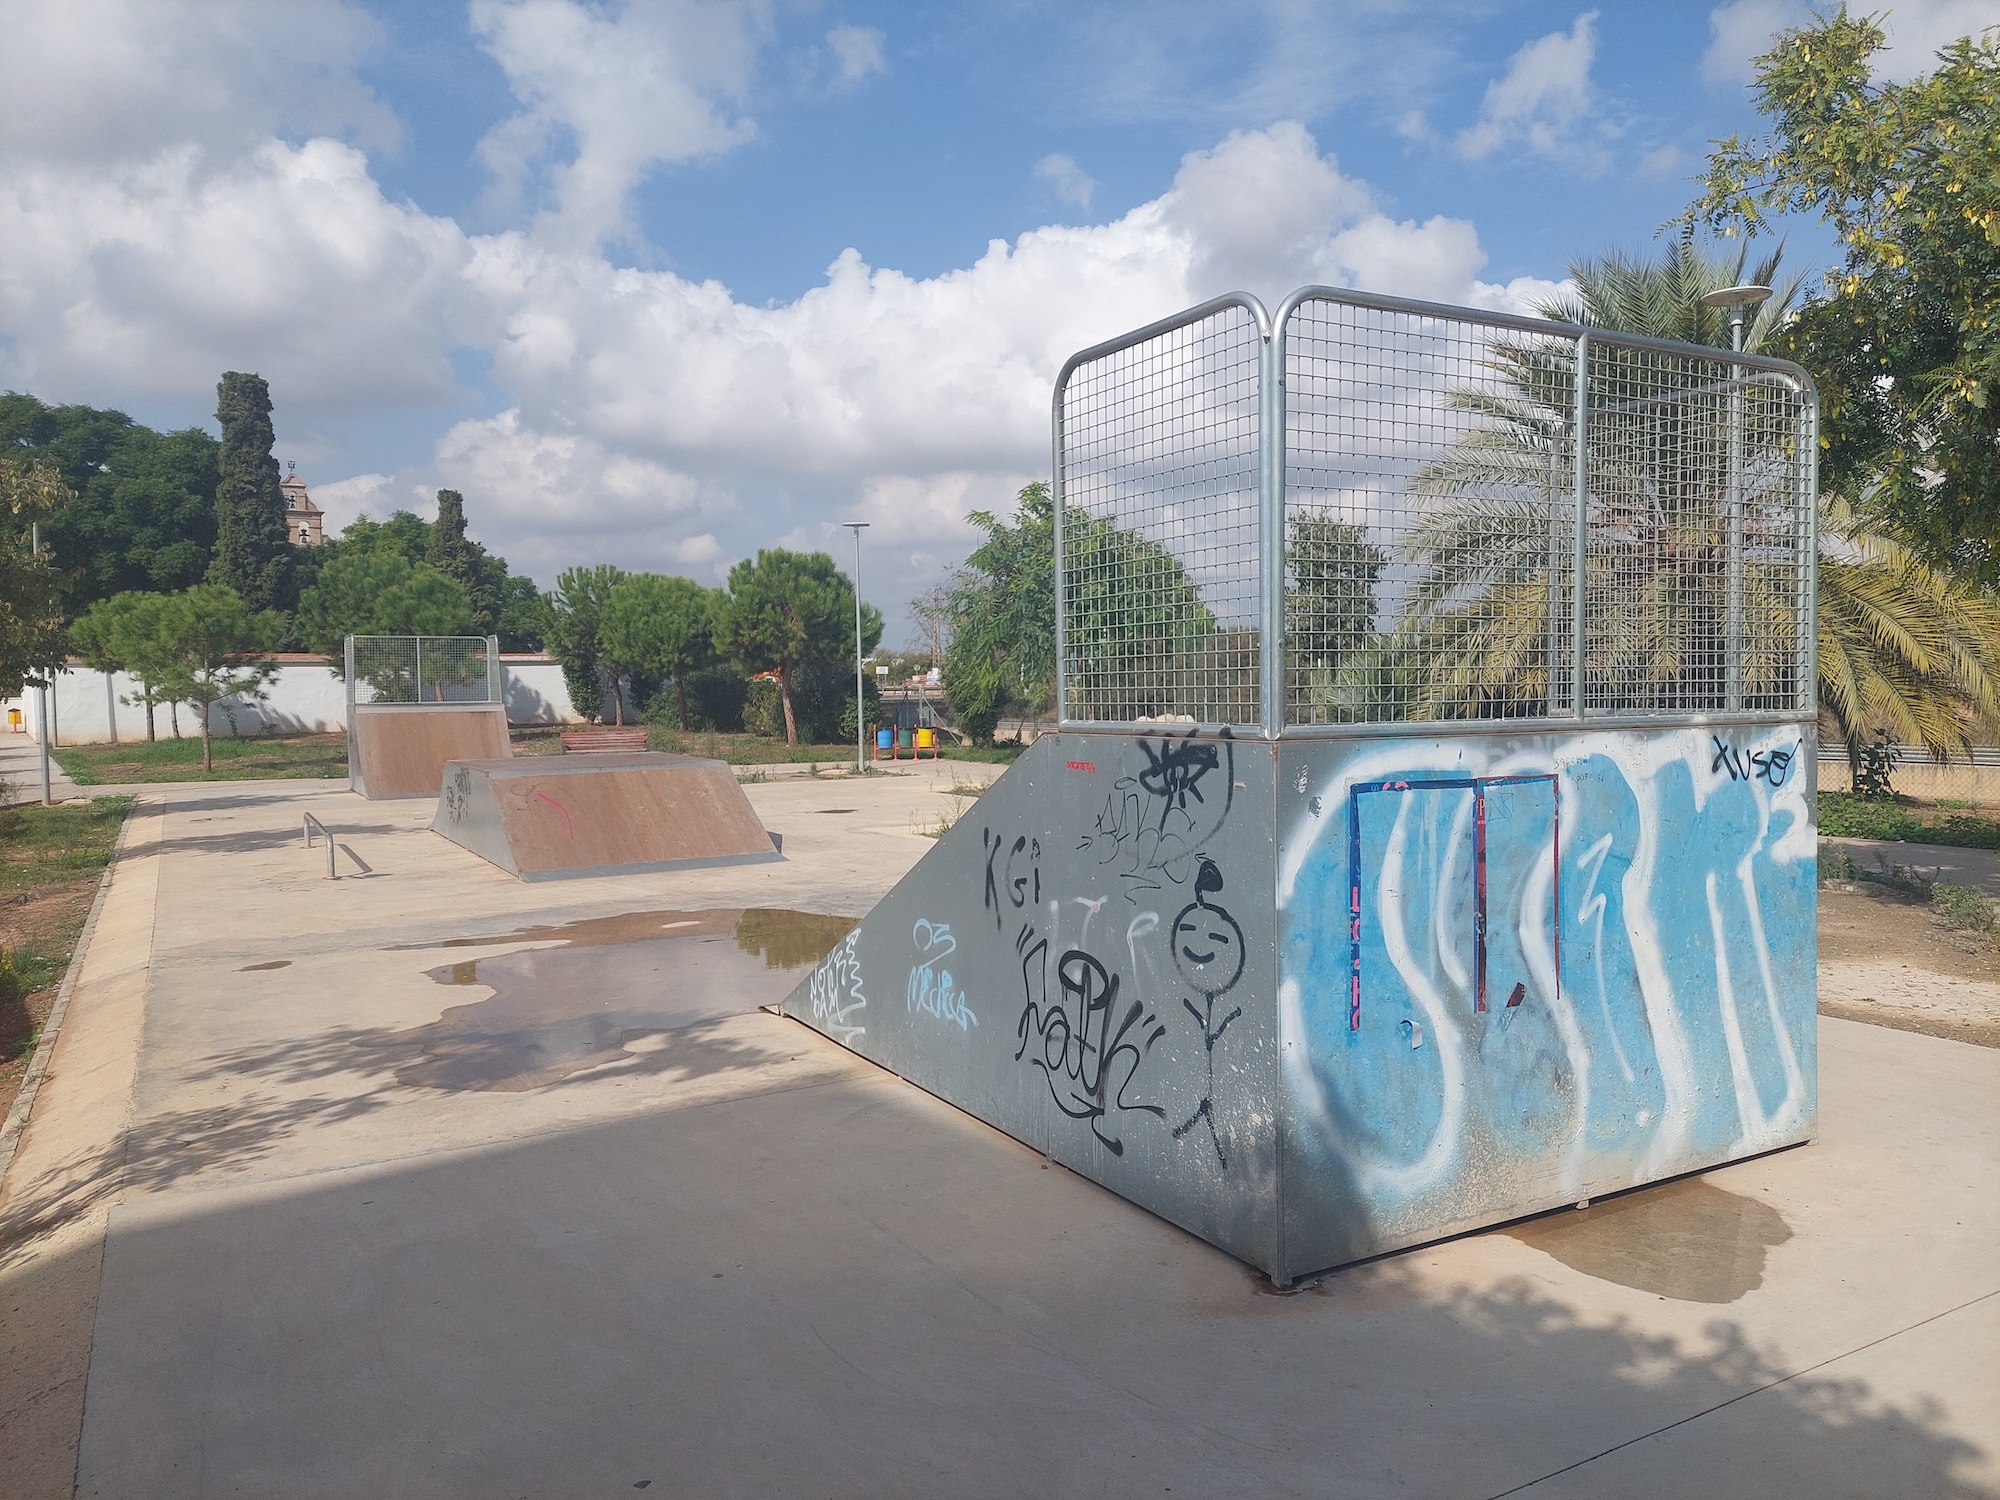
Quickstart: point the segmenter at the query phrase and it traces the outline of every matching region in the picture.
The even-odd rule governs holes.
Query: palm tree
[[[1677,369],[1670,356],[1602,344],[1592,351],[1587,481],[1590,503],[1584,646],[1586,707],[1599,711],[1675,711],[1715,705],[1724,692],[1729,624],[1729,475],[1742,489],[1741,700],[1748,707],[1788,708],[1798,695],[1793,652],[1800,557],[1794,529],[1796,445],[1786,391],[1750,383],[1733,415],[1707,361]],[[1568,659],[1575,349],[1568,339],[1510,335],[1491,346],[1486,384],[1453,392],[1450,405],[1475,421],[1450,454],[1419,474],[1411,489],[1439,503],[1407,535],[1402,552],[1417,576],[1376,662],[1410,664],[1390,686],[1406,716],[1424,718],[1542,715],[1551,707],[1550,662]],[[1864,733],[1878,724],[1940,756],[1966,747],[1968,714],[2000,708],[2000,607],[1977,589],[1928,565],[1882,531],[1866,502],[1832,495],[1821,498],[1818,608],[1819,698],[1824,726],[1856,762]],[[1683,239],[1656,263],[1615,253],[1571,266],[1575,293],[1550,299],[1536,311],[1558,321],[1728,348],[1725,314],[1701,304],[1704,293],[1745,281],[1746,251],[1710,256]],[[1789,277],[1746,327],[1745,348],[1754,351],[1785,323],[1801,281]],[[1772,286],[1782,246],[1748,278]],[[1733,459],[1726,436],[1733,421],[1742,438]],[[1566,702],[1567,681],[1557,679],[1553,703]]]

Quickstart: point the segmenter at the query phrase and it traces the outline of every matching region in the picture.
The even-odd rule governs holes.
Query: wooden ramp
[[[364,704],[350,708],[350,788],[371,800],[435,796],[448,763],[458,760],[510,757],[511,747],[504,707],[499,704],[444,705]]]
[[[725,762],[649,752],[613,752],[573,756],[456,760],[446,767],[432,829],[525,881],[760,862],[781,857]]]

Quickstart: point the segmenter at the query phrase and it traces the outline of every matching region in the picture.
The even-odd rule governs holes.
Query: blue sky
[[[883,4],[765,0],[472,0],[472,4],[370,5],[354,0],[54,0],[13,8],[0,91],[0,387],[126,409],[155,425],[209,424],[219,371],[254,368],[272,380],[282,458],[296,460],[336,522],[464,489],[475,533],[546,583],[566,564],[615,561],[716,580],[757,545],[832,546],[838,520],[869,518],[874,588],[897,630],[902,603],[964,557],[969,509],[997,506],[1044,469],[1048,383],[1069,351],[1237,284],[1271,298],[1307,279],[1492,306],[1530,307],[1583,253],[1646,249],[1687,199],[1711,138],[1758,127],[1745,83],[1774,29],[1806,14],[1798,0],[1613,5],[1373,0],[1344,4]],[[1918,72],[1943,40],[2000,20],[2000,0],[1927,0],[1894,6],[1885,75]],[[1792,236],[1796,263],[1829,257],[1824,230],[1804,224]]]

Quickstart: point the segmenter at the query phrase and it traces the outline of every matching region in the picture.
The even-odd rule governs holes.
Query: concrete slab
[[[785,864],[527,888],[423,830],[430,809],[314,793],[208,787],[157,795],[114,880],[53,1073],[0,1202],[0,1306],[6,1313],[0,1493],[66,1495],[71,1468],[81,1495],[582,1495],[632,1491],[703,1495],[1325,1494],[2000,1494],[1992,1315],[2000,1271],[2000,1052],[1832,1020],[1821,1023],[1822,1137],[1667,1189],[1646,1212],[1598,1207],[1355,1267],[1280,1298],[1244,1267],[788,1021],[711,1002],[787,975],[755,966],[778,940],[686,912],[757,908],[861,914],[929,844],[916,830],[952,808],[953,766],[932,777],[750,785],[762,821],[785,834]],[[333,825],[355,877],[331,882],[295,838],[303,806]],[[619,1011],[674,942],[659,996]],[[650,929],[592,947],[634,911]],[[17,1311],[46,1294],[54,1322]]]

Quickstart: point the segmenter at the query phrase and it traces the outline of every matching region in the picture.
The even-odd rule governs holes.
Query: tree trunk
[[[177,739],[182,737],[178,719],[178,699],[170,699],[170,722],[174,737]]]
[[[209,720],[209,703],[201,703],[197,705],[201,714],[201,729],[203,768],[205,775],[212,774],[212,745]]]
[[[685,672],[676,672],[676,683],[679,711],[680,729],[685,733],[690,729],[687,705]]]
[[[149,743],[156,743],[155,716],[156,706],[154,696],[149,686],[143,693],[146,718],[147,738]]]
[[[778,673],[778,678],[788,747],[796,747],[798,739],[794,710],[789,679],[789,666],[781,664]]]
[[[622,691],[623,684],[621,674],[613,673],[611,680],[611,685],[614,704],[615,724],[620,727],[624,726]]]

